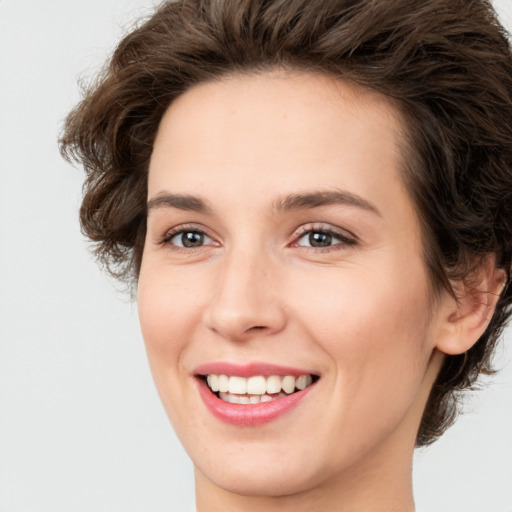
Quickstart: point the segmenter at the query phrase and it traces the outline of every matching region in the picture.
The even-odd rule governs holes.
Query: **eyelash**
[[[313,250],[317,252],[325,253],[346,248],[346,246],[353,246],[357,244],[356,238],[345,234],[324,225],[318,225],[314,226],[302,226],[294,236],[290,246],[295,247],[302,247]],[[172,247],[172,250],[179,251],[194,252],[206,246],[202,245],[195,247],[184,247],[172,244],[172,240],[178,235],[188,233],[195,233],[212,239],[203,228],[196,225],[181,225],[172,229],[166,233],[159,242],[159,245],[164,245]],[[341,241],[325,247],[316,247],[299,245],[299,241],[307,235],[311,235],[313,233],[326,235]]]
[[[176,227],[165,233],[165,234],[159,242],[159,245],[164,245],[172,247],[172,249],[177,251],[182,250],[188,252],[193,252],[205,246],[203,245],[196,247],[183,247],[175,245],[171,243],[172,239],[181,234],[190,233],[196,233],[205,237],[212,238],[207,234],[205,230],[200,227],[196,225],[181,225]]]
[[[305,226],[301,227],[298,233],[294,237],[294,242],[292,242],[292,247],[305,247],[314,251],[324,253],[343,249],[347,246],[353,246],[357,244],[355,237],[350,236],[332,228],[324,225],[317,225],[315,226]],[[339,242],[326,247],[322,247],[302,246],[298,243],[304,236],[313,234],[314,233],[330,236],[339,240]]]

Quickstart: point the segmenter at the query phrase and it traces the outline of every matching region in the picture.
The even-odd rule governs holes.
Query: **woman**
[[[445,0],[377,2],[372,0],[311,2],[307,1],[188,0],[166,3],[147,21],[120,43],[106,72],[68,118],[62,140],[63,154],[80,161],[88,172],[80,218],[85,232],[97,245],[97,255],[115,276],[136,282],[140,320],[154,379],[169,418],[194,464],[198,511],[241,510],[414,511],[411,477],[413,448],[434,442],[455,419],[457,393],[472,386],[480,374],[491,372],[490,357],[510,313],[512,240],[512,60],[507,40],[488,3]]]

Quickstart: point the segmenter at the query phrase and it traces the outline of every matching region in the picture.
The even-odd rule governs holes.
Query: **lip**
[[[210,374],[245,377],[258,376],[258,375],[267,376],[273,375],[284,376],[290,375],[296,377],[309,374],[313,375],[317,373],[308,370],[263,363],[252,363],[241,365],[224,362],[214,362],[201,365],[194,370],[194,375],[206,375]]]
[[[291,375],[296,377],[307,374],[312,374],[311,371],[294,368],[258,363],[253,363],[245,365],[236,365],[228,363],[217,362],[201,365],[195,370],[196,382],[201,399],[211,414],[225,423],[243,427],[253,427],[266,424],[281,417],[295,408],[305,399],[316,385],[316,382],[304,389],[281,398],[277,398],[271,401],[255,404],[234,404],[226,402],[217,397],[209,388],[201,376],[211,374],[246,377],[261,375],[265,376],[274,375],[284,376]]]
[[[217,397],[207,386],[202,380],[197,379],[197,383],[200,395],[207,408],[215,417],[228,424],[247,427],[252,427],[265,424],[280,417],[298,406],[309,393],[315,385],[314,383],[303,390],[294,393],[285,397],[275,399],[271,401],[257,404],[234,404],[226,402]]]

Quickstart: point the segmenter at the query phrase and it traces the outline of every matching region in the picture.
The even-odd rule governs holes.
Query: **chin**
[[[319,486],[322,477],[309,469],[306,472],[303,463],[300,468],[294,469],[285,460],[282,463],[269,466],[252,467],[253,465],[241,467],[232,466],[220,469],[218,467],[203,471],[196,466],[196,473],[210,480],[216,486],[230,493],[242,496],[256,496],[279,497],[299,494]]]

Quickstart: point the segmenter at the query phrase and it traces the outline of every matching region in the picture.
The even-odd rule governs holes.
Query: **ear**
[[[463,282],[452,283],[457,299],[446,293],[442,299],[441,318],[442,328],[435,347],[442,352],[449,355],[455,355],[463,353],[470,349],[484,333],[492,317],[497,303],[506,283],[506,274],[503,269],[497,268],[495,255],[489,255],[481,261],[477,267],[470,273]]]

